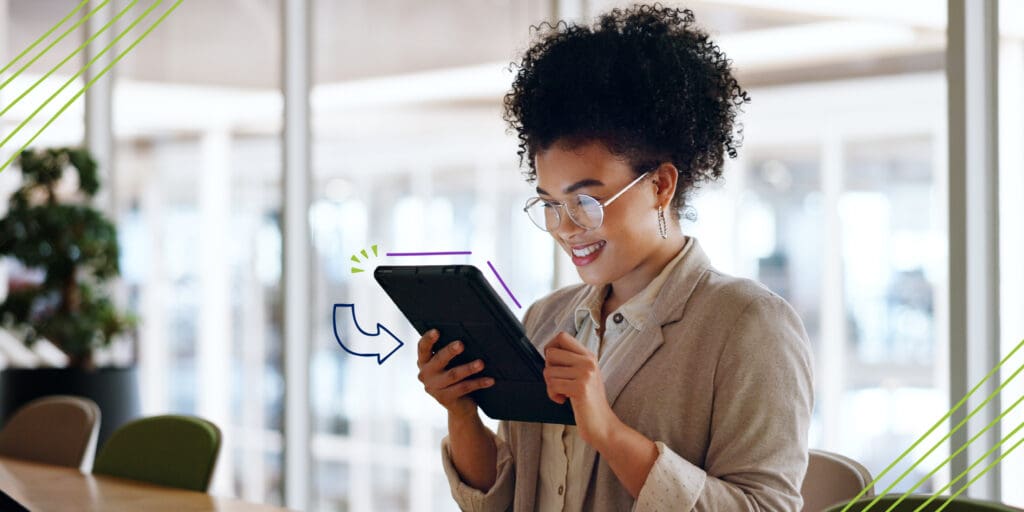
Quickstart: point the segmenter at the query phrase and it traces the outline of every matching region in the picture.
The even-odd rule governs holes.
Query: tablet
[[[495,382],[492,386],[469,393],[487,416],[494,419],[575,425],[571,403],[557,404],[548,397],[543,376],[544,359],[526,336],[523,326],[488,283],[479,269],[471,265],[443,265],[439,266],[378,266],[373,276],[421,336],[434,327],[441,333],[433,348],[434,353],[453,341],[462,340],[465,349],[448,364],[447,369],[481,358],[485,368],[469,378],[492,377]]]

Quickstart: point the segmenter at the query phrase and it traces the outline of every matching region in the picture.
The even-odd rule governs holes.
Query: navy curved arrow
[[[363,357],[371,357],[376,356],[379,365],[383,364],[388,358],[405,344],[388,329],[379,323],[377,325],[377,331],[374,333],[367,332],[360,327],[356,317],[354,304],[334,304],[333,314],[332,318],[333,330],[336,340],[343,350],[352,355]],[[395,346],[385,354],[379,352],[371,353],[360,353],[352,350],[346,346],[339,335],[337,322],[338,312],[340,308],[347,308],[351,309],[352,320],[357,329],[363,336],[374,337],[380,336],[382,330],[396,342]],[[380,341],[386,342],[386,337]]]

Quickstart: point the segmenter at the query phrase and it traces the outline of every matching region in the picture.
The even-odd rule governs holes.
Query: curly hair
[[[704,182],[712,182],[721,177],[725,154],[734,159],[742,139],[742,128],[735,118],[750,98],[731,73],[731,62],[703,30],[696,27],[692,10],[668,8],[658,4],[615,9],[599,17],[592,27],[561,22],[530,27],[537,35],[518,63],[511,64],[517,71],[511,91],[504,96],[504,119],[518,135],[520,165],[528,161],[527,182],[536,181],[535,155],[556,143],[571,148],[590,142],[601,142],[611,153],[624,158],[638,175],[669,161],[678,169],[679,178],[672,206],[678,216],[685,207],[690,192]]]

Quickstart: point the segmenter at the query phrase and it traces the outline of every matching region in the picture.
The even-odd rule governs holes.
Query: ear
[[[667,210],[675,193],[676,188],[678,181],[678,169],[671,163],[665,162],[652,172],[652,176],[656,187],[656,206],[660,205]]]

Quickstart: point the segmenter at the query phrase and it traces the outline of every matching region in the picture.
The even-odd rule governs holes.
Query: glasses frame
[[[576,197],[586,197],[591,199],[598,205],[600,213],[600,220],[596,226],[590,227],[583,225],[573,217],[572,212],[565,202],[548,201],[538,196],[535,196],[528,199],[523,209],[534,225],[546,232],[550,232],[558,229],[561,224],[562,218],[559,210],[564,210],[568,218],[575,224],[584,230],[589,231],[600,228],[603,224],[605,216],[605,208],[610,205],[627,191],[654,171],[647,171],[640,175],[604,202],[599,201],[595,198],[587,194],[577,194]],[[529,213],[529,209],[535,206],[539,202],[544,202],[552,206],[556,219],[554,226],[550,228],[543,227],[538,224]]]

